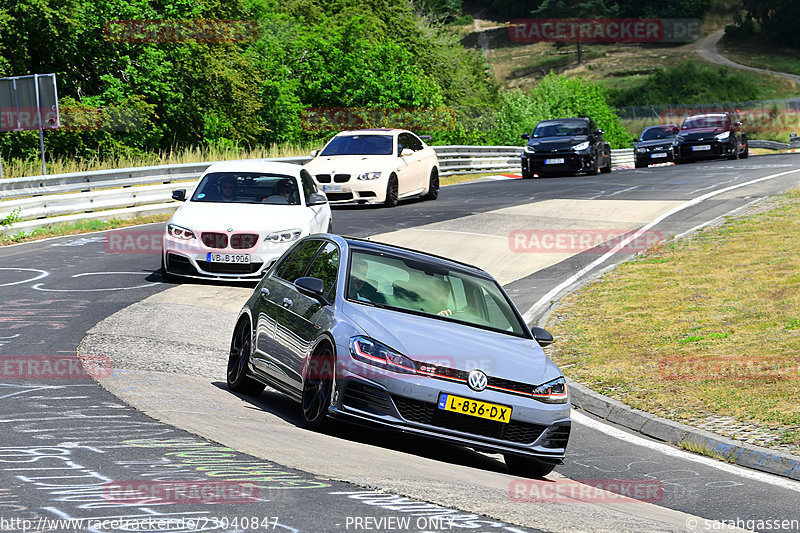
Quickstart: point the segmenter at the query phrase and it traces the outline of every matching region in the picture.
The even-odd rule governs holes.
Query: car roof
[[[465,271],[489,279],[494,279],[486,271],[474,265],[421,251],[394,245],[352,237],[341,237],[353,251],[354,250],[376,253],[388,253],[399,257],[428,262],[435,265],[446,267],[450,269]]]
[[[374,128],[372,129],[350,130],[337,133],[336,136],[343,136],[371,134],[392,134],[392,135],[400,133],[412,133],[407,130],[400,129],[380,128]]]
[[[295,177],[299,177],[302,166],[297,164],[259,159],[253,159],[249,160],[239,160],[216,162],[209,166],[204,173],[219,172],[246,172],[269,173],[282,174]]]
[[[571,118],[549,119],[540,121],[539,124],[546,123],[560,122],[569,121],[581,121],[588,122],[590,118],[584,117],[573,117]]]

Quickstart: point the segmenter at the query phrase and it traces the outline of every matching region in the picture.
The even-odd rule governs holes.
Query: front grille
[[[379,388],[356,381],[348,380],[342,401],[344,406],[370,412],[384,414],[392,412],[390,398],[387,392]]]
[[[317,173],[316,178],[319,183],[330,183],[331,181],[331,175],[329,174],[318,174]]]
[[[227,235],[223,233],[209,232],[205,232],[201,234],[201,239],[204,245],[210,248],[221,249],[225,249],[228,245],[228,239]]]
[[[208,272],[222,274],[250,274],[258,272],[263,264],[262,262],[244,263],[222,263],[201,261],[197,261],[198,265],[204,270]]]
[[[463,383],[467,383],[469,372],[448,367],[431,364],[423,362],[414,362],[418,373],[434,378]],[[535,387],[534,385],[496,377],[488,376],[487,388],[491,390],[496,390],[500,392],[513,394],[530,397]]]
[[[343,183],[349,181],[351,175],[347,174],[336,174],[333,179],[335,183]]]
[[[231,247],[234,249],[248,249],[254,247],[258,242],[259,234],[244,234],[235,234],[231,236],[230,241]]]
[[[326,195],[329,201],[344,201],[353,199],[352,193],[332,192],[325,192]]]
[[[509,441],[521,444],[532,444],[542,433],[548,427],[514,420],[507,424],[438,409],[435,404],[393,395],[392,398],[402,417],[406,420],[432,426],[490,438]]]

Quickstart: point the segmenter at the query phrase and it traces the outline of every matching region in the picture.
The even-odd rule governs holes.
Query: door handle
[[[289,307],[293,305],[293,301],[288,298],[284,298],[283,301],[283,306],[285,307]]]
[[[261,290],[261,295],[264,297],[268,297],[270,294],[270,292],[268,288],[264,287]]]

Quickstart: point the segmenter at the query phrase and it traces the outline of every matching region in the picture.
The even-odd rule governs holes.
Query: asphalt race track
[[[500,457],[348,425],[320,435],[300,428],[294,404],[269,390],[256,400],[241,398],[226,391],[224,369],[233,316],[251,289],[216,283],[163,284],[156,249],[116,250],[119,234],[159,235],[160,225],[35,242],[0,249],[0,353],[4,361],[0,385],[0,463],[0,530],[53,531],[256,531],[266,529],[292,531],[715,531],[731,521],[766,520],[799,520],[800,483],[694,455],[632,435],[577,412],[567,458],[547,482],[615,480],[633,484],[659,483],[660,492],[645,502],[609,498],[571,503],[528,503],[513,500],[517,479],[507,473]],[[610,255],[605,247],[582,253],[535,253],[517,248],[510,234],[528,230],[549,232],[583,230],[626,235],[638,229],[669,239],[800,184],[800,156],[784,155],[614,172],[609,175],[531,180],[483,180],[443,188],[437,202],[409,201],[396,208],[335,208],[334,223],[337,233],[408,245],[476,263],[497,276],[532,323],[545,313],[550,301],[631,254],[630,250]],[[115,373],[97,377],[103,386],[88,378],[32,379],[6,370],[16,356],[74,357],[80,345],[80,355],[109,362]],[[188,481],[224,485],[228,492],[209,500],[124,500],[113,487],[144,481],[154,490],[174,489],[163,482]],[[69,525],[53,519],[92,519]]]

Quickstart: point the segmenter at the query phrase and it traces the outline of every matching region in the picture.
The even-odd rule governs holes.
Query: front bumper
[[[384,177],[372,180],[358,180],[348,175],[336,175],[325,181],[319,181],[317,178],[317,185],[326,195],[330,204],[334,205],[357,204],[368,204],[383,203],[385,199],[388,182],[388,178]],[[324,180],[326,175],[322,175]]]
[[[677,157],[682,160],[694,160],[709,159],[727,157],[733,154],[734,144],[729,142],[711,141],[686,141],[677,145]],[[702,148],[708,146],[707,150]]]
[[[426,436],[493,453],[510,453],[527,456],[552,463],[560,463],[564,456],[570,433],[569,404],[546,404],[530,398],[525,398],[488,390],[476,393],[466,386],[422,376],[404,374],[376,376],[370,370],[370,379],[348,371],[340,372],[330,413],[335,416],[376,424],[389,429]],[[512,407],[511,419],[508,424],[439,409],[437,403],[441,392]]]
[[[567,152],[537,153],[532,154],[524,153],[521,158],[521,162],[523,171],[542,175],[551,174],[587,172],[594,169],[594,159],[591,153],[585,153],[571,151]],[[553,161],[563,160],[563,162],[555,162]]]
[[[164,238],[163,255],[163,263],[168,274],[186,277],[207,279],[248,281],[261,279],[266,271],[274,261],[278,259],[294,242],[280,243],[263,243],[264,236],[260,235],[257,245],[249,249],[217,248],[211,248],[196,239],[187,240],[181,240],[168,236]],[[239,262],[216,262],[208,260],[210,254],[224,254],[247,255],[251,261],[245,263]]]

